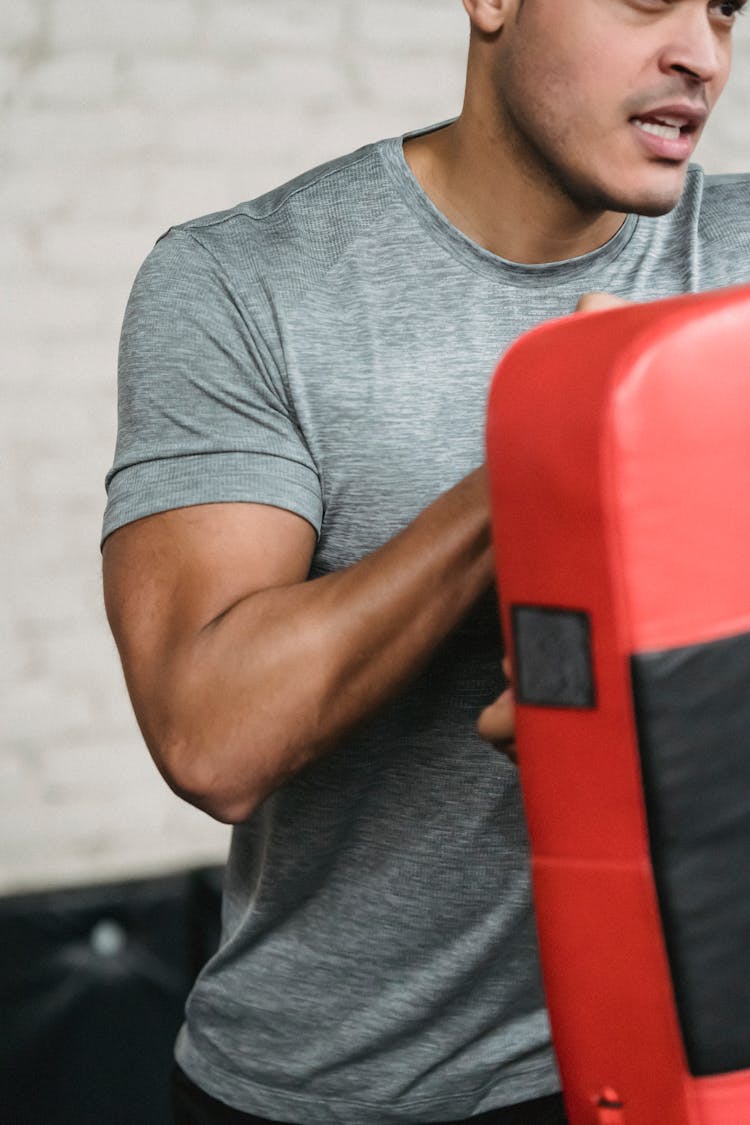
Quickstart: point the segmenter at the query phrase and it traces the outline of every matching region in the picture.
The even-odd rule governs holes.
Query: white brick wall
[[[0,516],[3,530],[0,574],[6,609],[0,620],[0,890],[111,877],[222,858],[228,831],[174,798],[157,775],[139,738],[102,610],[97,546],[106,471],[114,439],[115,361],[120,318],[134,272],[157,235],[175,221],[230,205],[367,140],[449,116],[461,105],[467,22],[457,0],[223,0],[0,0],[0,347],[2,375]],[[700,154],[711,169],[739,170],[750,165],[746,109],[750,87],[750,24],[740,25],[735,79]]]

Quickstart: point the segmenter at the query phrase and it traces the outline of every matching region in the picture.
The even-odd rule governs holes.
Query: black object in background
[[[185,1000],[197,973],[218,944],[221,868],[205,868],[191,872],[144,880],[10,896],[0,900],[0,1125],[170,1125],[168,1083],[175,1037],[181,1023]]]

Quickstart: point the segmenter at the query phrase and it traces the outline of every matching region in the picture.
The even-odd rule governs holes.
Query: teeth
[[[683,127],[686,123],[685,119],[665,116],[665,117],[658,119],[659,123],[670,126],[675,126],[679,128]]]
[[[646,122],[639,119],[634,119],[634,124],[643,131],[653,135],[673,140],[678,140],[681,135],[681,123],[674,123],[674,119],[670,119],[663,124],[659,124],[650,121]]]

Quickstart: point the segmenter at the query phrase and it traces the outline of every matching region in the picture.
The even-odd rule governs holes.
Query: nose
[[[705,3],[674,5],[673,19],[670,23],[670,41],[661,53],[661,69],[669,75],[680,74],[694,84],[705,85],[716,80],[729,67],[730,37],[720,35],[714,27]]]

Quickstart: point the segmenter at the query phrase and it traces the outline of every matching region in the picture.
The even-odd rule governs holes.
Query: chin
[[[612,206],[612,210],[641,215],[647,217],[658,217],[668,214],[677,206],[682,194],[682,189],[678,192],[664,193],[634,193],[633,197],[621,202],[619,206]]]
[[[641,174],[632,176],[629,183],[625,176],[619,181],[616,189],[612,194],[618,197],[620,203],[625,204],[615,209],[650,217],[659,217],[671,212],[678,204],[684,191],[688,169],[688,162],[678,164],[651,166]]]
[[[628,210],[633,213],[651,217],[657,217],[667,214],[675,208],[681,199],[685,186],[687,171],[687,164],[660,178],[661,182],[634,184],[629,194]],[[618,194],[624,194],[621,190]]]
[[[607,211],[627,214],[631,213],[651,217],[658,217],[666,214],[673,210],[681,198],[685,183],[686,167],[677,175],[671,175],[668,182],[658,184],[641,182],[628,185],[621,182],[616,186],[601,184],[587,194],[586,199],[578,199],[586,206],[596,211]]]

